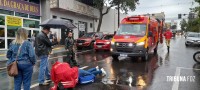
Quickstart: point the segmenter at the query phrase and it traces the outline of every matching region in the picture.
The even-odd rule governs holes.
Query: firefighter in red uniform
[[[62,86],[62,88],[74,88],[78,82],[78,67],[75,67],[77,66],[71,68],[69,64],[67,63],[61,63],[57,61],[52,67],[51,74],[51,78],[54,83],[54,86],[50,89],[53,90],[59,90],[60,88],[59,86]],[[57,88],[59,87],[59,89]]]
[[[167,30],[164,34],[166,41],[166,43],[168,50],[169,53],[170,44],[170,40],[172,37],[172,33],[169,28],[168,30],[167,28]]]

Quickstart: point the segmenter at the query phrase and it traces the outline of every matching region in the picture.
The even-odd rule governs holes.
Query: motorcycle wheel
[[[200,63],[200,51],[199,51],[195,53],[194,52],[193,58],[195,62]]]

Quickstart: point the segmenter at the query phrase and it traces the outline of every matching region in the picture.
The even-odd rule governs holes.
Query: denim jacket
[[[18,56],[17,62],[18,61],[24,62],[24,64],[32,63],[34,65],[36,61],[35,53],[32,45],[29,41],[25,40],[27,41],[24,41],[21,47],[21,50]],[[15,44],[12,42],[9,46],[9,51],[8,49],[6,57],[10,60],[7,61],[7,65],[8,65],[15,61],[16,59],[17,53],[20,46],[19,44]]]

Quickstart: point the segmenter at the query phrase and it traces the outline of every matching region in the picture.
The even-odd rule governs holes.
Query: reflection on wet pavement
[[[95,82],[91,84],[81,85],[77,85],[75,89],[76,90],[147,90],[145,89],[152,90],[171,90],[174,82],[167,82],[166,77],[167,76],[174,76],[176,71],[177,66],[178,67],[185,67],[180,70],[180,75],[191,76],[195,76],[195,81],[194,83],[188,82],[180,82],[179,85],[179,89],[182,90],[199,90],[200,86],[200,64],[197,64],[193,61],[192,56],[194,52],[199,48],[195,47],[191,47],[187,48],[184,45],[184,38],[175,38],[177,39],[173,39],[171,43],[172,45],[170,49],[170,53],[167,53],[165,44],[159,44],[158,50],[158,54],[156,55],[150,55],[150,57],[148,61],[142,61],[141,58],[135,58],[135,59],[120,57],[120,61],[116,61],[112,59],[111,54],[108,52],[97,52],[91,51],[83,53],[80,53],[75,56],[76,60],[80,66],[81,67],[87,66],[89,68],[85,68],[87,69],[92,68],[98,66],[101,68],[104,68],[107,73],[108,74],[104,77],[103,77],[99,75],[97,76]],[[13,80],[8,77],[6,73],[6,70],[0,70],[0,85],[5,87],[1,87],[1,90],[7,90],[13,88]],[[51,69],[51,65],[55,63],[55,61],[65,62],[66,60],[66,52],[61,52],[63,53],[57,53],[53,55],[52,54],[49,61],[50,67]],[[37,79],[39,67],[39,63],[38,62],[34,68],[34,71],[32,80],[32,84],[33,84],[37,83]],[[47,87],[35,87],[31,89],[33,90],[49,90],[50,86],[45,86]],[[56,57],[57,58],[52,58],[52,57]]]

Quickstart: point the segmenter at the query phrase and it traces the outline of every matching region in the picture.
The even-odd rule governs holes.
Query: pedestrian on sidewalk
[[[51,53],[52,49],[51,47],[54,45],[55,45],[59,42],[54,42],[52,43],[49,39],[47,35],[48,35],[50,31],[50,27],[46,26],[44,27],[43,28],[43,29],[41,33],[40,33],[36,36],[35,45],[35,49],[36,55],[40,58],[41,62],[40,63],[39,74],[38,78],[39,80],[39,84],[40,86],[44,85],[48,85],[48,83],[44,83],[45,79],[45,75],[46,75],[46,79],[49,80],[50,80],[50,73],[48,67],[49,66],[48,59],[48,55]]]
[[[68,63],[72,66],[77,66],[77,62],[75,60],[75,54],[74,50],[75,52],[74,44],[75,42],[72,36],[72,32],[69,32],[67,38],[65,40],[65,48],[67,52],[67,56],[66,59]]]
[[[31,81],[33,70],[33,66],[35,65],[36,59],[34,50],[32,44],[27,40],[28,36],[27,34],[27,30],[26,30],[22,28],[18,29],[16,33],[16,37],[15,40],[10,43],[10,46],[6,56],[9,60],[7,62],[7,66],[16,60],[17,60],[18,71],[18,75],[14,77],[14,90],[21,90],[22,82],[23,84],[23,89],[26,90],[30,90]]]

